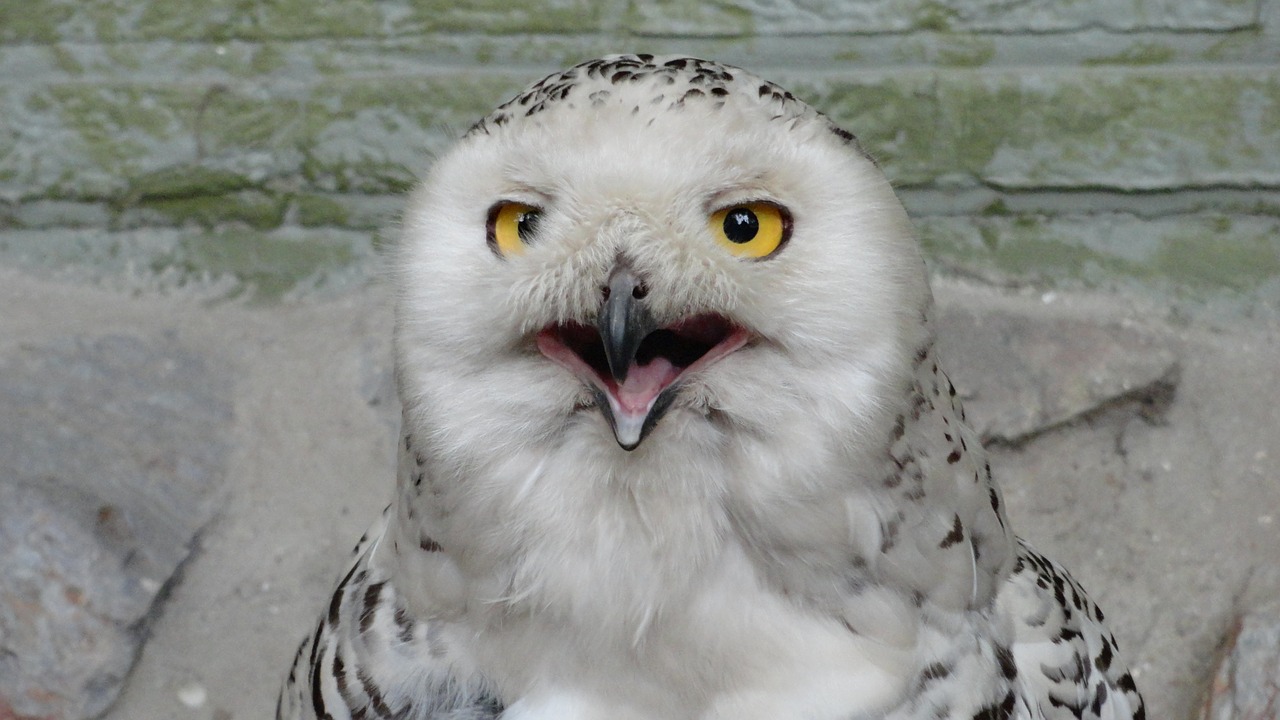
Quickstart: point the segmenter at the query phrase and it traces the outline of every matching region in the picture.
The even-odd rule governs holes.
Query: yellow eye
[[[789,238],[791,230],[791,216],[782,206],[766,202],[750,202],[733,206],[714,212],[710,217],[710,229],[717,241],[735,256],[751,259],[764,259],[779,251]]]
[[[492,249],[500,256],[509,256],[521,253],[535,238],[542,211],[536,207],[517,202],[501,201],[490,209],[487,222],[487,241]]]

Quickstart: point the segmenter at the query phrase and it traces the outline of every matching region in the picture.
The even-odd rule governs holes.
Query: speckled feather
[[[1131,719],[1145,717],[1141,699],[1098,609],[1071,576],[1012,535],[987,458],[934,351],[930,294],[910,227],[888,184],[851,135],[794,96],[737,68],[692,58],[633,55],[592,60],[538,82],[477,123],[435,170],[406,213],[396,340],[399,390],[405,410],[396,502],[365,537],[315,630],[303,643],[281,695],[278,718],[550,719],[653,718]],[[529,332],[558,321],[594,322],[602,278],[623,259],[646,271],[653,313],[668,322],[694,310],[726,314],[761,338],[683,382],[672,410],[634,453],[619,449],[585,387],[530,346]],[[776,260],[743,263],[707,247],[697,217],[724,193],[788,202],[796,214],[795,236]],[[516,262],[483,247],[483,209],[505,194],[546,203],[545,236]],[[654,148],[639,158],[630,142]]]

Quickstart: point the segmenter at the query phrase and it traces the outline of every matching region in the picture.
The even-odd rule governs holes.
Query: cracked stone
[[[1266,600],[1239,616],[1227,638],[1219,664],[1200,716],[1200,720],[1247,720],[1277,717],[1280,712],[1280,600]],[[1280,578],[1280,572],[1273,572],[1270,577],[1273,581]]]
[[[115,699],[135,659],[147,621],[163,594],[163,588],[190,553],[194,536],[211,517],[219,500],[226,443],[222,433],[231,419],[226,378],[171,338],[117,336],[67,338],[42,346],[19,344],[0,348],[0,416],[14,421],[0,423],[0,717],[78,719],[99,716]]]
[[[1172,398],[1178,380],[1179,368],[1177,355],[1157,337],[1123,324],[1102,324],[1064,317],[1035,317],[994,310],[977,311],[954,306],[939,309],[939,343],[941,355],[946,358],[958,393],[962,396],[970,419],[985,441],[1016,445],[1048,430],[1076,421],[1121,403],[1132,402],[1136,412],[1151,420],[1157,419]]]

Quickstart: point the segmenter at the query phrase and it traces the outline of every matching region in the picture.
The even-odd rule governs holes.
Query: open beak
[[[596,401],[623,450],[634,450],[663,416],[675,398],[682,379],[742,347],[748,341],[748,331],[715,313],[695,314],[663,327],[656,324],[646,305],[647,289],[640,277],[624,264],[613,269],[602,292],[604,297],[595,328],[578,322],[549,325],[537,334],[537,346],[544,355],[574,373],[593,388]]]

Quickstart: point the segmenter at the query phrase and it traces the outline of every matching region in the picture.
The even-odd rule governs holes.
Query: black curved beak
[[[648,291],[640,277],[625,265],[620,264],[610,274],[602,290],[604,301],[597,323],[609,370],[614,380],[620,384],[624,382],[644,338],[658,328],[643,301]]]

